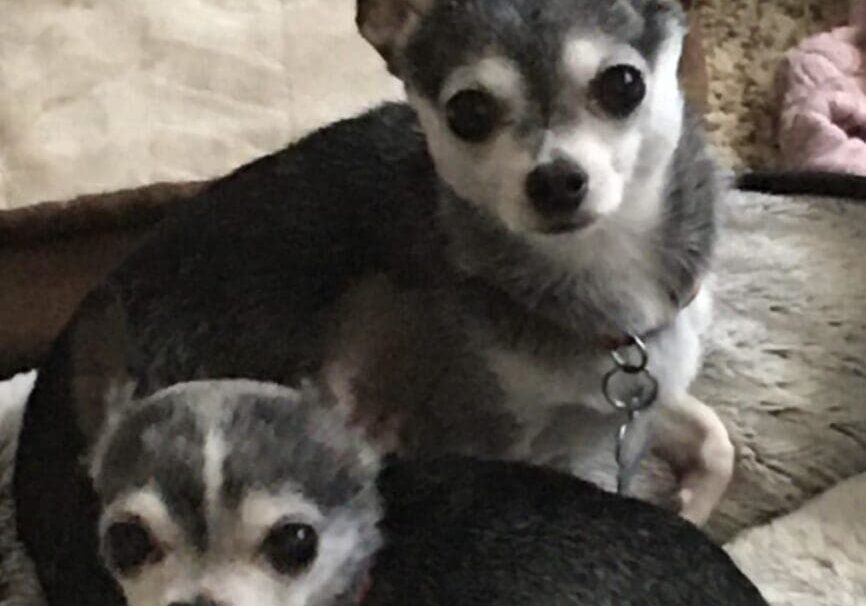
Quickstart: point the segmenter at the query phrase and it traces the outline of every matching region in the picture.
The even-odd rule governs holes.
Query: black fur
[[[330,320],[328,308],[359,276],[386,270],[408,283],[424,283],[419,270],[434,272],[436,259],[427,254],[431,247],[423,233],[432,231],[435,211],[435,174],[411,108],[393,104],[371,113],[327,127],[285,150],[252,163],[219,182],[190,203],[113,274],[110,283],[122,299],[136,343],[135,358],[145,365],[135,369],[135,376],[146,380],[145,392],[190,378],[217,376],[291,380],[322,362],[321,333]]]
[[[282,151],[240,169],[188,203],[114,273],[103,286],[90,294],[59,338],[39,376],[24,417],[14,479],[19,534],[34,561],[50,605],[93,606],[118,603],[118,591],[97,560],[98,502],[81,460],[90,447],[74,398],[73,382],[82,371],[74,365],[78,328],[115,303],[123,308],[125,340],[122,363],[137,380],[142,394],[185,380],[207,377],[241,377],[291,383],[322,361],[322,328],[329,323],[328,307],[357,275],[384,266],[396,247],[405,252],[425,245],[406,238],[417,227],[432,223],[435,203],[435,177],[411,108],[391,104],[369,115],[335,124]],[[406,271],[406,282],[425,279]],[[85,402],[82,407],[98,408],[101,402]],[[327,180],[309,176],[329,174]]]
[[[332,583],[352,588],[343,598],[318,605],[348,606],[357,593],[358,581],[369,573],[373,586],[359,606],[486,606],[634,604],[645,606],[760,606],[766,603],[725,553],[698,530],[677,517],[636,500],[620,498],[569,475],[521,463],[487,462],[465,457],[448,456],[412,461],[389,457],[381,467],[362,455],[362,441],[326,409],[329,404],[313,393],[299,394],[247,382],[204,382],[174,387],[145,401],[125,404],[101,461],[95,484],[107,503],[113,499],[117,482],[140,487],[139,468],[152,468],[152,487],[165,497],[173,518],[207,558],[209,525],[202,513],[204,434],[213,430],[230,442],[223,467],[225,486],[238,483],[242,496],[257,490],[277,496],[288,487],[313,503],[327,519],[333,510],[344,516],[350,510],[358,523],[358,550],[367,555],[344,566]],[[238,500],[223,490],[222,512],[237,512]],[[201,527],[188,524],[196,518]],[[122,603],[110,600],[104,606]]]
[[[370,594],[363,606],[393,606],[409,604],[420,606],[634,605],[647,606],[757,606],[766,604],[756,588],[738,571],[728,556],[690,524],[636,500],[620,498],[561,473],[517,463],[481,462],[452,457],[423,462],[392,462],[380,476],[379,486],[387,507],[383,526],[386,546],[378,556]]]

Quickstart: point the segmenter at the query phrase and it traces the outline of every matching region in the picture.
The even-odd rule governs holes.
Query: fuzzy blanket
[[[790,606],[863,606],[866,602],[866,490],[866,474],[862,474],[840,484],[812,501],[796,512],[762,527],[749,530],[727,547],[732,557],[762,590],[771,604]]]
[[[779,116],[779,144],[782,163],[787,169],[828,171],[866,175],[866,82],[863,77],[865,60],[863,45],[866,17],[860,22],[811,37],[787,53],[777,74],[778,98],[782,100]]]
[[[778,519],[844,479],[866,472],[866,372],[866,204],[829,200],[733,194],[730,198],[718,259],[716,320],[709,335],[707,364],[695,388],[699,396],[720,410],[740,453],[735,481],[708,529],[716,539],[725,543],[741,531],[751,529],[730,545],[730,550],[776,606],[852,606],[863,603],[866,554],[866,476],[838,485],[833,491],[787,518]],[[0,485],[0,595],[6,587],[4,606],[37,606],[35,586],[25,560],[13,546],[8,484]],[[0,401],[9,403],[0,410],[0,472],[7,483],[20,399],[30,380],[25,376],[0,388]],[[757,528],[775,518],[771,526]]]
[[[219,176],[253,158],[264,155],[320,125],[357,112],[385,98],[400,98],[400,84],[387,73],[380,58],[356,32],[353,0],[137,0],[130,2],[107,0],[0,0],[0,210],[166,181],[197,181]]]

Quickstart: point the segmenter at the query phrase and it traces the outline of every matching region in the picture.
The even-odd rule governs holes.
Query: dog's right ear
[[[123,404],[130,394],[128,387],[136,384],[130,362],[133,341],[121,296],[111,285],[104,285],[92,292],[80,305],[75,318],[66,335],[66,347],[68,352],[70,389],[69,394],[79,429],[90,442],[99,435],[112,409],[118,404]]]
[[[380,54],[385,60],[389,70],[399,77],[396,59],[423,15],[429,11],[436,0],[357,0],[356,11],[356,24],[361,34]]]

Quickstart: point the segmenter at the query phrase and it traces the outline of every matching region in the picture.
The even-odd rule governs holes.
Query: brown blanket
[[[201,189],[203,183],[163,184],[100,195],[83,196],[67,202],[51,203],[0,213],[0,366],[0,377],[37,365],[56,335],[86,292],[130,250],[163,216],[171,204],[190,197]]]

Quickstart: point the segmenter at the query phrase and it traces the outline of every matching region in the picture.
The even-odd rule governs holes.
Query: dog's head
[[[378,458],[311,394],[245,381],[217,381],[182,384],[158,393],[144,401],[113,404],[106,429],[92,455],[91,472],[102,506],[100,533],[103,561],[120,585],[130,606],[320,606],[351,602],[363,587],[371,556],[380,544],[376,527],[381,512],[375,486]]]
[[[362,34],[384,57],[390,70],[404,82],[410,102],[416,108],[440,176],[458,196],[477,205],[515,232],[571,233],[640,200],[643,188],[659,187],[653,179],[668,166],[680,135],[684,103],[676,76],[685,28],[683,12],[673,0],[358,0],[357,23]]]

